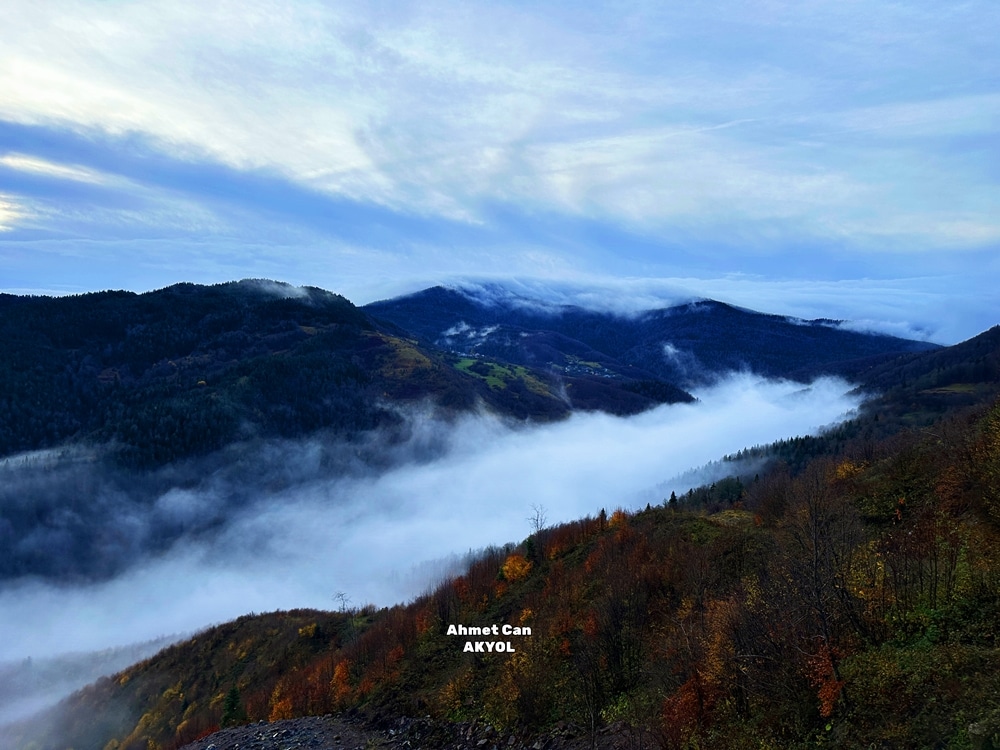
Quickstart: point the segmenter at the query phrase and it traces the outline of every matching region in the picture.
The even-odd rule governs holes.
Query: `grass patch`
[[[506,390],[511,382],[521,380],[530,391],[540,395],[549,395],[549,390],[544,383],[537,378],[526,367],[518,365],[505,365],[481,359],[464,357],[457,360],[453,366],[459,371],[484,381],[492,390]]]

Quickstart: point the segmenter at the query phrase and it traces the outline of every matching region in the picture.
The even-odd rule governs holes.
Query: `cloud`
[[[19,205],[15,197],[0,192],[0,232],[11,231],[20,220],[26,216],[26,212],[24,208]]]
[[[96,184],[103,184],[113,180],[113,176],[101,173],[85,167],[58,164],[39,158],[13,153],[0,157],[0,166],[53,178]]]
[[[557,315],[562,307],[571,306],[629,317],[654,309],[678,305],[702,298],[669,279],[619,279],[604,277],[568,279],[564,276],[548,278],[532,277],[479,277],[456,278],[451,285],[473,300],[487,306],[511,306]]]
[[[649,233],[676,226],[704,233],[715,226],[768,242],[775,222],[790,222],[781,234],[864,241],[874,251],[887,235],[923,244],[907,222],[931,192],[913,188],[912,176],[940,179],[942,165],[956,191],[934,193],[941,204],[934,237],[978,246],[995,240],[995,231],[969,232],[969,224],[984,224],[985,205],[963,219],[962,210],[988,199],[993,182],[974,179],[968,164],[939,139],[984,131],[997,104],[982,67],[941,66],[940,50],[970,11],[953,18],[898,8],[849,14],[827,2],[809,3],[810,12],[775,13],[768,3],[724,4],[725,12],[597,6],[585,12],[556,5],[531,12],[512,7],[435,2],[386,14],[358,2],[339,6],[259,0],[239,5],[180,2],[155,8],[123,6],[105,9],[69,0],[38,6],[20,1],[0,35],[5,46],[0,69],[10,83],[0,94],[0,116],[11,122],[133,141],[137,135],[156,151],[186,162],[219,164],[245,173],[264,172],[318,193],[473,225],[489,225],[492,204],[594,217]],[[939,87],[972,76],[950,99],[914,86],[926,73]],[[844,82],[863,72],[878,95],[873,104]],[[860,140],[875,125],[894,139],[890,148],[880,133]],[[895,142],[915,134],[924,140],[910,147]],[[899,69],[909,71],[908,87],[898,87]],[[849,145],[829,134],[853,132]],[[929,152],[940,163],[922,168]]]

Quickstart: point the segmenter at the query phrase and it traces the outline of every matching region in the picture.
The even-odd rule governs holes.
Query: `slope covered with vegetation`
[[[767,471],[632,514],[621,510],[537,531],[520,544],[486,550],[460,575],[406,606],[335,613],[297,612],[244,618],[206,633],[76,695],[47,734],[30,747],[173,748],[220,724],[361,708],[376,720],[403,714],[488,722],[503,729],[531,732],[568,720],[589,731],[619,719],[653,732],[663,747],[977,747],[1000,736],[1000,402],[954,413],[928,429],[908,429],[885,438],[830,441],[795,472],[780,460]],[[530,635],[449,636],[450,625],[490,627],[530,628]],[[474,641],[510,642],[514,653],[464,650]],[[94,713],[106,723],[96,733]]]

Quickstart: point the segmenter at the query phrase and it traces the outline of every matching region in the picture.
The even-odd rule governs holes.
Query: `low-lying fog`
[[[456,566],[464,553],[493,544],[520,541],[531,532],[532,506],[544,506],[549,524],[661,500],[672,489],[684,493],[692,482],[671,485],[670,478],[746,447],[813,432],[846,417],[860,403],[842,380],[822,378],[809,386],[739,375],[697,394],[699,403],[663,407],[629,418],[583,413],[558,424],[513,428],[490,416],[469,417],[449,426],[417,414],[410,442],[393,450],[406,460],[377,472],[333,475],[316,467],[322,448],[313,441],[257,447],[244,472],[217,471],[197,483],[163,490],[146,504],[146,518],[130,518],[128,527],[141,537],[155,523],[186,523],[185,519],[204,516],[213,522],[155,552],[139,549],[120,573],[100,583],[73,584],[22,578],[0,584],[0,665],[72,652],[94,651],[169,635],[180,635],[248,613],[300,607],[337,608],[345,593],[352,605],[393,603],[411,599]],[[0,721],[12,718],[15,706],[0,704]],[[230,501],[239,484],[240,504]]]

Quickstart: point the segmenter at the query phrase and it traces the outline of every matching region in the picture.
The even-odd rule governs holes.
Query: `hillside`
[[[572,375],[583,367],[610,374],[633,369],[685,389],[702,384],[732,370],[749,370],[768,377],[810,378],[824,372],[835,372],[851,379],[868,358],[938,349],[936,345],[883,335],[846,330],[831,320],[808,321],[750,311],[712,300],[699,300],[633,315],[619,315],[566,305],[555,306],[516,296],[501,287],[473,291],[435,287],[407,296],[366,305],[363,309],[373,317],[399,324],[424,340],[463,353],[477,353],[523,364],[550,366]]]
[[[175,748],[222,723],[328,713],[358,706],[375,724],[402,715],[482,722],[527,736],[566,721],[585,733],[620,720],[653,733],[663,747],[850,747],[869,746],[966,748],[1000,736],[1000,402],[942,419],[932,431],[907,430],[877,441],[832,442],[795,474],[781,464],[735,483],[735,494],[715,487],[632,514],[617,510],[538,531],[520,543],[486,550],[459,576],[411,603],[377,611],[372,607],[338,613],[294,612],[247,617],[209,631],[77,694],[36,740],[36,748]],[[448,635],[451,626],[490,628],[495,624],[501,635]],[[465,650],[476,642],[510,644],[514,653]]]

